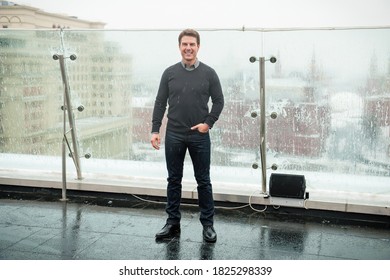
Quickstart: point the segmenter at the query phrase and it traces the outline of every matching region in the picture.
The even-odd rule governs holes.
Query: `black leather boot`
[[[172,238],[179,235],[180,233],[180,224],[174,225],[166,224],[155,236],[156,239],[161,239]]]
[[[207,242],[213,243],[216,242],[217,238],[217,235],[212,225],[207,225],[209,226],[203,226],[203,239]]]

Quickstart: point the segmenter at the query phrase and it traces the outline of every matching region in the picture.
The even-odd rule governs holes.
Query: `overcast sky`
[[[172,0],[70,0],[63,1],[46,0],[14,0],[15,3],[29,5],[50,12],[65,14],[87,20],[106,22],[106,29],[150,29],[159,28],[178,29],[190,27],[195,28],[240,28],[244,26],[248,28],[284,28],[307,27],[339,27],[362,26],[390,26],[390,0],[384,0],[200,0],[194,1]]]

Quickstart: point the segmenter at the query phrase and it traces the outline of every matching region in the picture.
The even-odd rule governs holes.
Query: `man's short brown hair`
[[[186,29],[182,31],[179,35],[178,40],[180,46],[182,37],[187,36],[195,37],[197,41],[197,44],[200,45],[200,36],[198,32],[196,30],[192,29]]]

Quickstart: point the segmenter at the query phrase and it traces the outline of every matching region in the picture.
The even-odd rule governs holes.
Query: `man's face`
[[[199,45],[198,45],[195,37],[189,36],[183,36],[181,40],[179,48],[182,56],[183,60],[184,63],[190,65],[194,64],[196,60],[198,49],[199,51]]]

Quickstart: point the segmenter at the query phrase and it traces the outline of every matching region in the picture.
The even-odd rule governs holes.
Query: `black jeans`
[[[184,161],[187,149],[188,149],[193,165],[195,178],[197,182],[198,199],[198,203],[200,211],[200,222],[204,225],[213,225],[214,209],[214,204],[211,181],[210,180],[210,154],[211,146],[209,133],[201,133],[197,131],[193,131],[186,133],[178,133],[167,130],[165,142],[165,152],[167,168],[168,172],[167,199],[166,211],[168,215],[167,224],[176,224],[180,223],[181,215],[180,210],[180,206],[182,191],[182,182]]]

